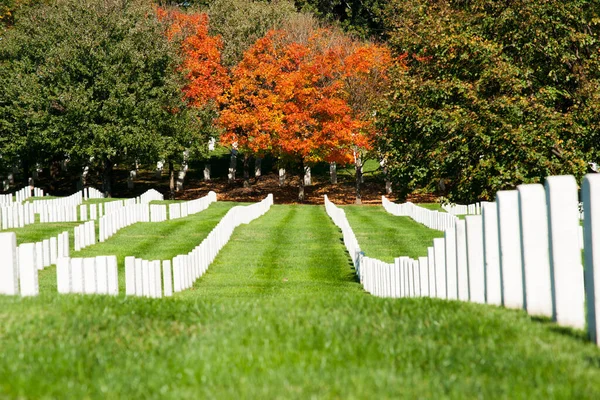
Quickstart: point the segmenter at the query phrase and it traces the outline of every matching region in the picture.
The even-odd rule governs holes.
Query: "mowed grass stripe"
[[[265,215],[250,224],[238,227],[230,241],[220,253],[205,275],[197,281],[192,291],[182,292],[179,296],[186,297],[198,295],[203,296],[277,296],[351,290],[361,290],[354,280],[354,276],[348,256],[340,242],[341,236],[337,228],[329,222],[323,207],[296,205],[283,206],[275,204]]]
[[[381,206],[343,206],[349,222],[356,236],[361,249],[368,256],[392,263],[395,257],[406,256],[414,258],[427,256],[427,247],[432,246],[434,238],[444,237],[443,232],[430,229],[416,222],[408,217],[401,217],[390,214]]]

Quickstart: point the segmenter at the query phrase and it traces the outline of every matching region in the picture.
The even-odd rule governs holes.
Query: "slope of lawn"
[[[406,256],[414,258],[427,256],[427,247],[433,246],[433,238],[443,237],[443,232],[438,231],[427,228],[408,217],[395,216],[389,213],[381,206],[343,206],[349,222],[365,255],[376,258],[386,262],[393,262],[395,257]]]
[[[366,294],[355,280],[337,228],[331,223],[322,206],[274,206],[267,214],[248,225],[241,225],[204,276],[191,289],[166,300],[100,296],[57,295],[45,292],[37,298],[0,297],[0,398],[22,398],[292,398],[535,398],[600,399],[600,349],[582,340],[580,333],[563,330],[544,322],[533,322],[525,313],[486,306],[428,299],[380,299]],[[169,240],[178,240],[181,225],[168,235],[147,240],[163,247]],[[132,245],[124,239],[117,238],[124,248]]]

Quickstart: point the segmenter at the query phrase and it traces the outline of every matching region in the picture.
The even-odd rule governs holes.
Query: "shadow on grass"
[[[340,236],[339,240],[340,242],[344,247],[345,252],[347,256],[347,261],[350,268],[352,272],[349,274],[349,278],[348,280],[355,283],[360,283],[359,277],[358,277],[354,263],[347,251],[344,244],[343,236]]]
[[[582,342],[586,343],[590,343],[589,338],[586,331],[581,330],[557,325],[555,321],[548,317],[540,316],[530,316],[531,321],[542,324],[545,327],[552,332],[562,335],[570,337]],[[600,365],[600,359],[599,362],[599,367]]]

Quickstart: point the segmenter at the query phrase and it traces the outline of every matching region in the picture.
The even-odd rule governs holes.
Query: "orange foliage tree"
[[[174,197],[174,160],[190,149],[202,152],[212,132],[213,122],[216,115],[216,105],[215,100],[221,95],[228,84],[228,76],[226,68],[221,64],[221,54],[222,42],[219,36],[210,36],[208,31],[209,21],[208,16],[203,13],[185,13],[175,10],[169,10],[162,8],[156,8],[159,19],[165,23],[166,29],[165,33],[169,40],[177,44],[181,55],[181,63],[179,69],[183,76],[182,93],[189,106],[197,110],[197,123],[191,132],[187,129],[181,129],[166,135],[166,142],[164,148],[164,154],[169,166],[171,196]]]
[[[370,44],[359,44],[337,35],[326,29],[314,29],[306,35],[297,35],[284,30],[270,31],[245,53],[243,60],[232,72],[232,84],[221,98],[222,109],[219,120],[226,132],[220,137],[223,143],[228,144],[236,142],[241,150],[257,154],[270,152],[281,158],[299,163],[301,174],[299,193],[299,201],[304,199],[303,173],[309,164],[320,161],[338,162],[345,165],[354,159],[358,149],[370,149],[373,132],[370,113],[366,111],[368,107],[356,100],[366,98],[367,86],[373,70],[384,70],[390,59],[388,49]]]

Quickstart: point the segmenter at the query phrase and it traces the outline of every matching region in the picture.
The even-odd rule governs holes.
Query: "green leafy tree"
[[[213,0],[207,10],[210,18],[210,30],[212,35],[218,35],[222,37],[224,45],[222,51],[223,63],[230,68],[241,61],[245,51],[253,45],[257,40],[265,35],[269,30],[279,28],[288,19],[296,14],[295,6],[291,1],[283,0],[269,2],[260,0]]]
[[[428,2],[423,0],[395,1],[389,3],[384,20],[390,44],[404,59],[404,67],[398,69],[394,75],[392,87],[378,113],[378,119],[383,132],[379,145],[388,163],[388,167],[402,193],[406,193],[419,186],[442,183],[451,199],[457,201],[493,199],[496,190],[512,188],[519,183],[538,182],[548,175],[569,173],[581,176],[597,150],[598,114],[599,9],[593,1],[581,0],[570,2],[525,0],[510,2],[497,2],[489,0]]]
[[[164,26],[157,20],[152,4],[144,1],[108,0],[58,0],[50,4],[44,4],[22,10],[14,25],[2,38],[3,45],[0,49],[0,143],[2,154],[21,158],[25,165],[68,156],[73,164],[102,168],[104,191],[110,195],[113,167],[117,163],[134,161],[155,161],[163,144],[163,133],[180,127],[190,118],[181,91],[181,75],[176,72],[178,53],[164,35]]]
[[[345,30],[364,38],[371,37],[385,37],[385,31],[382,22],[382,11],[387,3],[387,0],[294,0],[298,9],[305,12],[310,12],[322,19],[332,22],[337,22]]]

